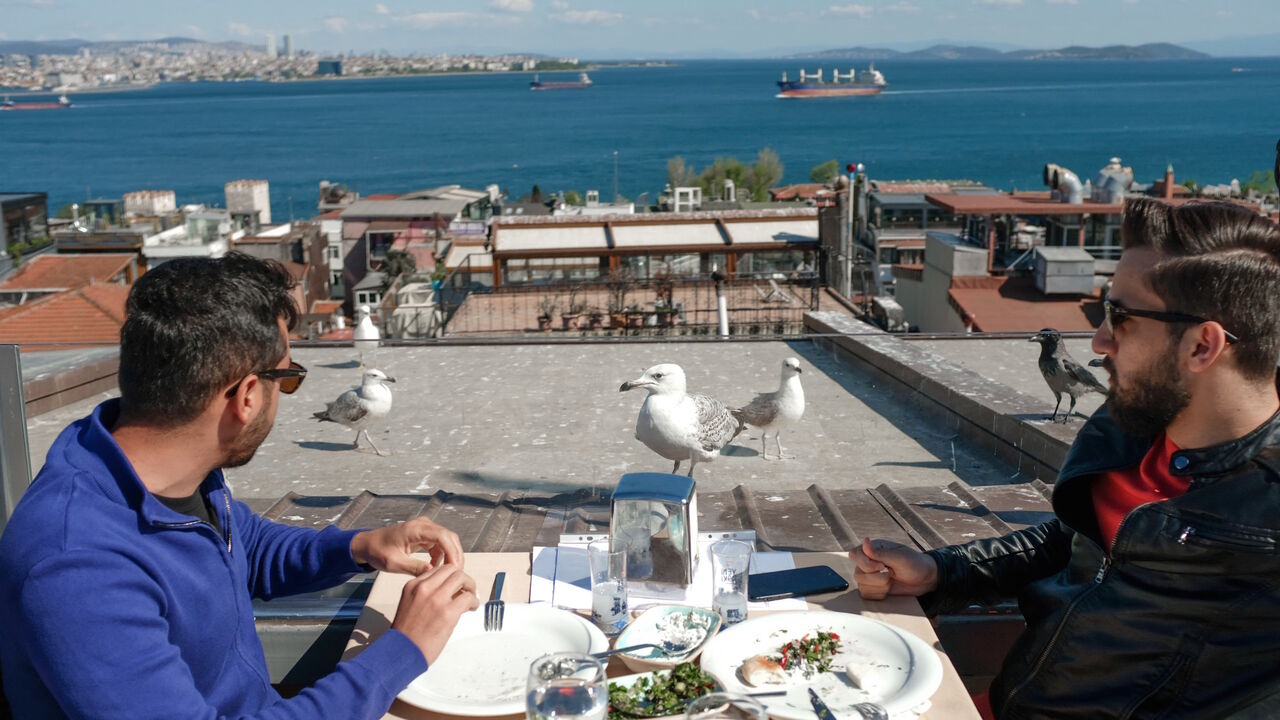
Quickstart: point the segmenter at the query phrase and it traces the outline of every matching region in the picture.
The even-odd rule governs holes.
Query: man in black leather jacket
[[[1093,346],[1111,377],[1107,402],[1081,429],[1063,464],[1053,493],[1054,520],[1007,536],[922,552],[885,540],[868,540],[850,554],[858,568],[854,578],[864,599],[914,594],[930,614],[1016,596],[1027,624],[992,685],[989,698],[996,718],[1220,718],[1244,711],[1251,717],[1280,717],[1280,412],[1276,368],[1280,353],[1280,228],[1242,207],[1220,203],[1190,204],[1175,208],[1146,199],[1128,202],[1123,228],[1123,252]]]

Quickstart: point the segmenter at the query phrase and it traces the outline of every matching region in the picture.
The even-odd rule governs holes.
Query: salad
[[[702,670],[694,663],[680,663],[668,671],[660,671],[639,678],[628,687],[615,683],[609,683],[609,720],[632,718],[649,718],[681,714],[691,700],[718,690],[719,686],[715,678]]]

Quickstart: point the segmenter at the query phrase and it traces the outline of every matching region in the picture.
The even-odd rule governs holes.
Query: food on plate
[[[647,676],[641,676],[628,687],[617,683],[609,683],[609,719],[659,717],[683,713],[685,706],[692,700],[715,691],[718,687],[717,681],[693,663],[680,663],[668,671],[659,671]]]
[[[787,682],[788,676],[777,659],[766,655],[757,655],[746,659],[743,663],[741,668],[743,679],[749,684],[757,687],[769,684],[779,684]]]
[[[809,634],[783,644],[778,653],[754,656],[745,660],[742,666],[743,678],[750,684],[757,686],[764,684],[780,684],[797,675],[807,679],[816,673],[829,671],[833,660],[840,647],[840,638],[838,634],[819,630],[813,637]]]
[[[671,612],[661,619],[656,625],[660,643],[664,649],[677,654],[683,654],[700,645],[706,637],[710,629],[710,617],[700,616],[691,610],[687,612]]]

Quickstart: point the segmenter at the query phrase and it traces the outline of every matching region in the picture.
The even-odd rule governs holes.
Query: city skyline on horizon
[[[129,13],[83,0],[1,0],[0,14],[7,15],[0,41],[81,38],[94,41],[141,40],[180,36],[213,42],[236,41],[262,46],[270,34],[278,44],[289,34],[296,49],[316,52],[469,53],[485,54],[526,53],[593,58],[765,57],[858,46],[910,50],[948,41],[1003,49],[1049,49],[1072,45],[1099,46],[1171,42],[1215,55],[1278,54],[1280,33],[1256,34],[1247,29],[1280,27],[1280,5],[1262,0],[1240,0],[1225,8],[1189,0],[867,0],[856,2],[802,0],[779,8],[765,3],[743,6],[727,0],[707,0],[692,8],[673,0],[656,0],[643,4],[601,0],[371,1],[351,2],[285,0],[265,6],[230,3],[192,8],[158,4]]]

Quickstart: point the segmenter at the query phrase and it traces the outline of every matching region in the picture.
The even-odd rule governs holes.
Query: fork
[[[866,702],[855,704],[854,709],[860,713],[861,717],[865,720],[888,720],[888,715],[884,707],[876,703]]]
[[[498,572],[495,577],[494,584],[490,600],[485,603],[484,627],[485,631],[501,631],[503,623],[505,604],[500,598],[505,577],[505,572]]]

